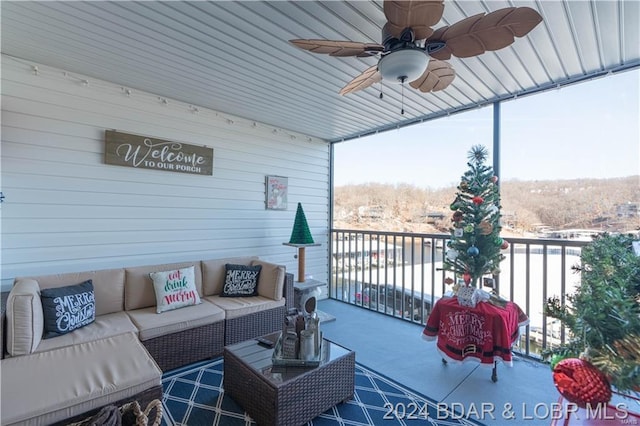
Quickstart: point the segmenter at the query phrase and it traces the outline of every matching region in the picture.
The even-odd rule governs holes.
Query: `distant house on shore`
[[[425,213],[425,217],[426,223],[431,224],[435,224],[437,221],[442,220],[445,218],[445,214],[441,212],[433,211]]]
[[[628,203],[620,204],[616,205],[616,213],[617,217],[622,218],[632,218],[640,216],[640,203],[636,202],[626,202]]]
[[[381,219],[385,217],[385,210],[383,206],[378,205],[376,206],[362,206],[358,207],[358,215],[360,218],[371,219]]]

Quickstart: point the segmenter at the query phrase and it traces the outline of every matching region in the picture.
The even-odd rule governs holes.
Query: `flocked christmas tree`
[[[458,277],[462,277],[467,285],[478,287],[483,276],[489,274],[496,275],[500,272],[499,265],[504,256],[500,252],[501,248],[507,248],[509,244],[500,237],[500,198],[497,182],[498,178],[493,174],[493,169],[485,164],[488,154],[485,147],[478,145],[471,147],[468,156],[468,170],[464,173],[458,186],[455,200],[450,207],[453,212],[451,232],[451,237],[444,261],[444,269],[454,272]]]

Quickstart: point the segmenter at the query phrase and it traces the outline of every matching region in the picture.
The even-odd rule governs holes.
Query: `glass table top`
[[[275,385],[281,384],[307,373],[348,354],[352,351],[324,338],[321,347],[321,352],[320,365],[316,367],[306,367],[274,366],[272,362],[273,348],[267,348],[259,345],[255,338],[247,341],[228,346],[224,348],[240,359],[250,368],[267,380],[271,382]],[[281,332],[277,332],[263,337],[276,342]]]

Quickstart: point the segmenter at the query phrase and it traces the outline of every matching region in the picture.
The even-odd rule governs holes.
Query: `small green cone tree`
[[[485,147],[478,145],[471,147],[468,156],[468,169],[462,177],[457,189],[456,197],[450,208],[454,211],[450,230],[451,236],[444,258],[444,269],[451,271],[463,278],[466,284],[478,287],[482,276],[489,274],[497,275],[500,271],[499,266],[500,262],[504,257],[500,252],[501,248],[507,248],[509,244],[500,237],[500,199],[497,178],[490,166],[485,165],[488,153]]]
[[[297,209],[292,232],[289,243],[292,244],[315,244],[309,228],[301,203],[297,203]]]

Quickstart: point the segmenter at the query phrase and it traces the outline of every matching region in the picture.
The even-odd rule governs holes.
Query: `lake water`
[[[545,260],[540,250],[531,250],[528,259],[524,247],[515,251],[513,263],[509,252],[505,251],[506,258],[501,262],[499,293],[503,297],[514,301],[529,315],[532,327],[542,327],[544,304],[547,298],[573,292],[580,281],[580,276],[574,273],[572,266],[578,264],[580,259],[578,250],[566,255],[564,266],[560,254],[549,249]],[[432,265],[432,245],[423,245],[421,240],[413,243],[405,241],[404,248],[405,265],[389,265],[380,268],[373,266],[360,269],[353,269],[342,274],[345,284],[342,288],[343,296],[350,301],[355,300],[355,294],[368,284],[389,285],[396,289],[404,289],[417,294],[424,294],[425,299],[439,298],[452,287],[443,283],[442,260],[442,248],[435,247],[434,263]],[[335,281],[336,272],[332,275]],[[548,324],[553,320],[547,319]],[[452,277],[451,272],[446,275]]]

